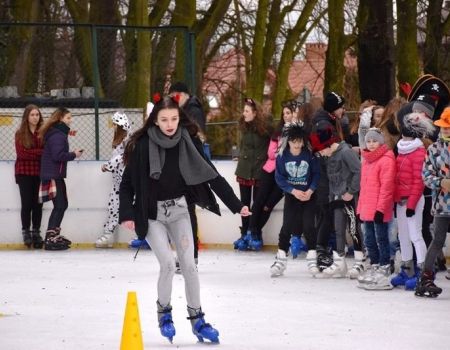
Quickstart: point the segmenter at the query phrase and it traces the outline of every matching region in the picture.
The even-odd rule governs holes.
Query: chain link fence
[[[23,111],[28,104],[36,104],[46,119],[58,107],[68,108],[73,114],[72,131],[69,140],[71,149],[81,148],[85,150],[82,160],[103,160],[110,156],[113,131],[110,119],[113,113],[120,110],[126,113],[132,124],[132,130],[139,128],[143,122],[144,109],[153,92],[166,92],[172,81],[184,80],[194,92],[194,37],[185,27],[157,27],[103,26],[82,24],[0,23],[0,160],[15,160],[14,135],[20,124]]]

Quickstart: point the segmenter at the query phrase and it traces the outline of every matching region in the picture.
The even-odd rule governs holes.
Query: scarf
[[[188,131],[183,127],[179,127],[173,137],[169,137],[163,134],[158,127],[150,127],[147,131],[149,138],[149,154],[150,178],[157,180],[160,178],[161,173],[165,160],[165,150],[172,148],[179,144],[179,166],[182,177],[187,185],[197,185],[216,178],[218,174],[216,172],[200,154],[193,143]]]
[[[419,138],[415,138],[412,140],[407,140],[401,139],[399,140],[397,145],[399,154],[407,154],[411,153],[417,149],[421,147],[424,147],[423,143]]]

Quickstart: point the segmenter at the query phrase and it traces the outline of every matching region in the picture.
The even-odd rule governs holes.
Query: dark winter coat
[[[267,151],[270,139],[268,135],[261,136],[255,131],[248,130],[243,132],[240,144],[239,158],[235,175],[244,179],[254,179],[258,180],[261,178],[262,168],[267,159]]]
[[[203,132],[205,131],[206,125],[206,116],[204,112],[203,107],[199,99],[195,96],[190,96],[182,108],[185,113],[191,118],[197,122]]]
[[[142,239],[148,234],[148,219],[156,220],[157,214],[157,191],[158,181],[149,177],[149,142],[148,135],[144,134],[138,139],[125,168],[120,188],[120,195],[119,222],[128,221],[130,220],[135,222],[135,230],[139,238]],[[235,195],[231,187],[222,176],[217,173],[217,177],[210,181],[197,185],[191,186],[187,186],[188,192],[186,196],[188,203],[193,203],[214,213],[220,216],[220,210],[214,195],[211,190],[212,189],[229,209],[234,213],[240,212],[243,206],[239,200]],[[209,160],[205,158],[201,141],[197,138],[193,136],[192,140],[196,148],[214,170],[216,170]]]
[[[67,127],[53,127],[48,130],[44,136],[44,148],[41,160],[41,167],[40,174],[41,180],[61,179],[66,177],[67,169],[67,162],[75,159],[76,155],[74,152],[69,152],[68,133],[70,129]]]

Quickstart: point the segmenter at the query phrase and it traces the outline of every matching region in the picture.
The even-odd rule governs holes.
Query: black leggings
[[[55,181],[57,190],[56,197],[52,199],[53,204],[53,208],[49,219],[48,226],[47,230],[53,230],[56,228],[60,228],[61,223],[63,219],[65,211],[68,207],[68,203],[66,187],[64,179],[56,179]]]
[[[275,178],[275,171],[271,173],[264,172],[263,170],[260,184],[251,209],[252,214],[250,217],[249,230],[260,238],[262,238],[261,232],[268,220],[274,207],[283,197],[283,193],[276,183]]]
[[[254,202],[258,192],[258,187],[256,186],[245,186],[240,184],[239,186],[240,190],[240,198],[243,205],[248,207],[251,208],[251,205],[252,197]],[[249,217],[245,217],[241,216],[242,219],[241,236],[247,235],[246,234],[248,230],[250,221]]]
[[[305,237],[308,247],[315,247],[317,236],[315,226],[315,218],[314,214],[315,210],[315,206],[314,199],[310,199],[309,201],[301,201],[289,193],[285,193],[285,198],[283,214],[283,225],[279,235],[279,240],[278,247],[287,253],[290,246],[290,239],[291,235],[297,235],[299,236],[303,233]]]
[[[39,192],[40,180],[39,176],[17,175],[16,178],[16,182],[19,186],[21,201],[21,216],[22,230],[29,230],[31,223],[34,230],[40,230],[42,217],[42,204],[38,202],[38,196]]]
[[[328,203],[326,204],[321,204],[316,206],[316,210],[315,214],[317,225],[316,223],[317,229],[317,249],[326,249],[329,244],[330,237],[333,231],[333,221],[334,223],[333,215],[333,211]]]

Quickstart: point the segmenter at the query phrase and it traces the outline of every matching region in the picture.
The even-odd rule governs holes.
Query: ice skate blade
[[[208,340],[209,340],[209,344],[219,344],[220,342],[218,337],[216,338],[210,338],[212,339],[205,338]],[[205,342],[205,340],[201,335],[197,335],[198,341],[199,343],[203,343],[208,344],[208,342]]]
[[[422,298],[436,298],[438,297],[440,293],[423,292],[421,293],[419,292],[415,292],[415,296]]]
[[[362,287],[365,290],[374,291],[391,290],[394,288],[392,285],[388,286],[388,285],[381,286],[374,284],[367,284]]]

